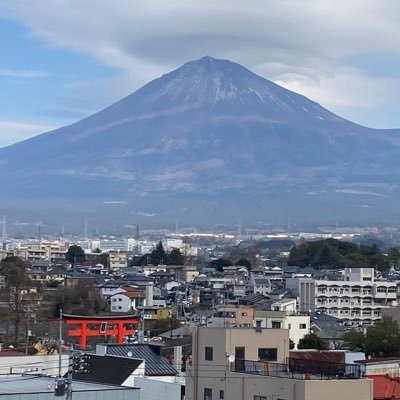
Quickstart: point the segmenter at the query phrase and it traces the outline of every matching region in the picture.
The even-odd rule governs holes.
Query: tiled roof
[[[145,360],[145,375],[150,376],[173,376],[177,375],[177,371],[161,356],[154,346],[146,344],[134,344],[130,345],[107,345],[106,354],[109,355],[113,355],[123,357],[128,357],[136,359],[141,359]]]

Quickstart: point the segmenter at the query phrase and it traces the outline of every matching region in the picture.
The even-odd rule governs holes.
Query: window
[[[213,361],[213,347],[205,347],[205,360],[208,361]]]
[[[307,329],[307,325],[302,323],[300,324],[299,325],[299,329]]]
[[[220,398],[220,400],[224,400],[224,390],[220,390],[219,400]]]
[[[254,400],[267,400],[267,397],[265,396],[254,395]]]
[[[291,324],[289,322],[288,327],[289,331],[291,328]]]
[[[272,321],[272,328],[275,329],[280,329],[281,327],[281,322],[279,321]]]
[[[260,320],[256,320],[256,328],[261,328],[261,324],[263,322]]]
[[[245,347],[235,347],[235,359],[239,359],[241,360],[245,359]]]
[[[205,388],[204,391],[204,400],[212,400],[212,389],[210,388]]]
[[[242,315],[243,316],[247,316],[247,312],[242,312],[241,316]]]
[[[258,356],[259,360],[266,361],[277,361],[277,348],[259,348],[258,351]]]

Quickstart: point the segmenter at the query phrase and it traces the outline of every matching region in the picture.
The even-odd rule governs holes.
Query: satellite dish
[[[133,354],[130,350],[127,354],[128,357],[132,357]]]
[[[235,356],[233,355],[229,355],[228,359],[230,363],[233,363],[235,360]]]

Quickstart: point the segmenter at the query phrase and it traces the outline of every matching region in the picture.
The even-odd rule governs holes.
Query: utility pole
[[[58,374],[59,378],[61,378],[62,368],[62,331],[63,313],[61,307],[59,310],[59,346],[58,350],[59,356],[58,364],[59,362],[58,369]]]
[[[72,382],[74,365],[73,346],[71,345],[69,358],[69,362],[67,380],[67,391],[66,400],[72,400]]]

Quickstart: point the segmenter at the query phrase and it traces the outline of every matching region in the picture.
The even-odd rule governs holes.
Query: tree
[[[383,318],[383,320],[368,328],[365,337],[365,351],[369,356],[376,357],[381,357],[400,356],[400,330],[397,323],[389,318]]]
[[[217,260],[213,260],[209,263],[209,267],[214,268],[219,272],[223,272],[223,267],[230,266],[232,266],[232,262],[230,260],[222,258],[218,258]]]
[[[389,248],[387,257],[390,265],[394,267],[394,268],[398,268],[400,264],[400,253],[399,249],[395,247],[390,247],[392,248]]]
[[[14,340],[17,345],[19,343],[20,335],[21,323],[25,313],[23,294],[23,290],[31,286],[31,282],[27,274],[27,262],[16,256],[9,256],[0,262],[0,273],[5,279],[5,299],[7,303],[8,312],[7,315],[14,328]]]
[[[154,265],[158,265],[163,264],[167,262],[167,255],[164,249],[161,240],[156,246],[154,250],[150,253],[151,263]]]
[[[298,349],[310,349],[323,350],[327,350],[328,346],[326,342],[317,335],[314,333],[309,333],[299,340],[298,347]]]
[[[238,260],[235,265],[238,266],[242,266],[246,267],[249,272],[252,268],[252,265],[248,259],[242,258]]]
[[[59,310],[62,309],[64,314],[71,314],[86,315],[99,314],[100,312],[107,311],[108,305],[97,288],[94,285],[93,281],[89,279],[81,278],[77,286],[73,287],[61,287],[57,290],[51,309],[51,313],[54,318],[59,317]]]
[[[76,245],[71,245],[68,249],[65,256],[67,261],[71,264],[74,268],[76,264],[80,264],[84,263],[86,258],[85,254],[83,250],[80,246]]]
[[[167,258],[167,264],[170,265],[184,265],[184,257],[181,253],[179,249],[175,248],[168,253]]]
[[[364,352],[365,350],[365,337],[364,332],[353,329],[347,332],[346,332],[342,338],[344,347],[352,351],[359,351]]]
[[[103,252],[98,255],[96,259],[96,262],[101,264],[106,268],[110,267],[109,266],[109,254],[105,252]]]

